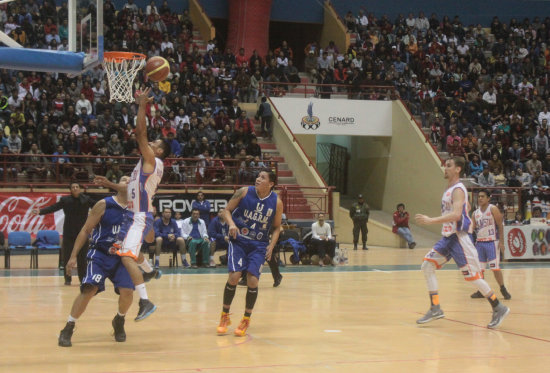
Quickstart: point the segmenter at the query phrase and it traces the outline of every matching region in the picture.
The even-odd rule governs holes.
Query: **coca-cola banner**
[[[62,209],[52,214],[42,215],[32,215],[32,209],[40,209],[53,204],[66,194],[50,193],[0,193],[0,230],[6,239],[10,232],[15,231],[26,231],[34,235],[40,230],[57,230],[61,235],[63,226],[64,214]]]

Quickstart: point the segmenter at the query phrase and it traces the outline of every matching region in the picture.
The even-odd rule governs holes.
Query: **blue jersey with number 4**
[[[108,254],[111,247],[116,240],[117,236],[120,231],[124,213],[127,212],[125,208],[115,201],[113,197],[106,197],[105,200],[106,204],[105,211],[98,225],[94,229],[91,236],[91,240],[90,244],[91,248],[96,249]]]
[[[231,214],[236,226],[240,229],[240,235],[244,238],[266,242],[269,242],[269,234],[276,211],[277,203],[277,194],[272,191],[266,198],[259,198],[255,186],[249,186],[247,192],[247,194],[242,198],[237,207]]]

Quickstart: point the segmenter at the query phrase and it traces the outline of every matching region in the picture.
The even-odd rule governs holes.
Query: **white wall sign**
[[[279,98],[273,97],[271,100],[276,109],[274,113],[278,111],[294,134],[348,135],[353,136],[383,136],[388,137],[392,136],[392,101],[340,100],[309,98]]]

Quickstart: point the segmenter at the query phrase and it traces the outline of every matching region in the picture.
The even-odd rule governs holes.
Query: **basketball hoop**
[[[134,102],[132,85],[138,71],[144,67],[146,58],[144,54],[129,52],[104,52],[103,66],[107,74],[110,91],[110,101],[127,102]]]

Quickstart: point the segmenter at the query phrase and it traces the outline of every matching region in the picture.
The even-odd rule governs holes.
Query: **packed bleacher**
[[[193,26],[188,12],[173,13],[166,2],[157,8],[153,2],[145,8],[138,7],[130,0],[118,10],[109,0],[104,3],[105,49],[140,52],[150,57],[160,55],[170,61],[171,73],[168,80],[153,85],[154,102],[147,110],[150,139],[167,138],[172,145],[171,171],[166,174],[172,181],[236,183],[249,181],[255,167],[274,164],[261,151],[255,140],[258,136],[270,137],[269,129],[256,134],[252,112],[242,114],[241,102],[256,102],[261,92],[268,95],[297,84],[305,74],[315,83],[321,83],[316,93],[323,99],[345,88],[350,98],[387,100],[401,98],[418,118],[425,132],[439,151],[467,157],[468,175],[481,185],[549,186],[550,158],[547,126],[550,119],[548,73],[550,50],[546,46],[550,29],[550,18],[504,22],[495,17],[490,25],[463,25],[458,17],[417,14],[401,15],[394,20],[362,10],[357,15],[349,11],[342,20],[353,37],[349,50],[342,51],[333,43],[323,46],[314,40],[306,46],[303,67],[294,60],[292,46],[284,43],[264,56],[241,49],[234,54],[231,50],[220,50],[220,40],[209,40],[204,49],[193,43]],[[132,166],[138,151],[133,135],[136,107],[132,104],[111,103],[103,69],[99,67],[72,79],[62,74],[37,73],[3,70],[0,75],[0,123],[2,132],[2,180],[49,175],[87,179],[93,174],[119,174]],[[18,1],[0,5],[0,28],[25,47],[67,50],[67,5],[56,8],[53,1]],[[140,73],[135,84],[137,92],[148,84]]]
[[[257,170],[263,167],[276,168],[276,163],[269,154],[263,154],[257,142],[257,136],[271,137],[268,127],[256,134],[253,116],[240,108],[242,102],[256,102],[259,94],[258,77],[250,72],[248,61],[230,51],[220,52],[216,40],[209,40],[203,53],[193,42],[193,27],[187,9],[181,15],[171,11],[166,1],[157,8],[153,2],[145,8],[139,8],[130,0],[119,10],[109,1],[104,2],[104,20],[105,50],[129,51],[143,53],[148,57],[161,56],[169,60],[171,72],[167,80],[153,85],[153,102],[147,109],[148,135],[151,140],[162,138],[168,140],[173,147],[165,178],[167,182],[243,184],[252,181]],[[103,68],[99,66],[75,78],[60,74],[2,70],[0,76],[0,118],[2,154],[0,162],[0,177],[3,181],[38,180],[89,180],[94,175],[106,175],[117,181],[123,173],[131,170],[139,155],[134,134],[137,105],[110,102],[107,81]],[[67,3],[56,9],[54,1],[18,1],[0,5],[0,28],[26,48],[67,50]],[[135,84],[136,94],[148,84],[143,74],[138,74]],[[261,69],[264,60],[257,60]]]
[[[356,15],[349,11],[342,19],[355,41],[346,52],[339,52],[333,44],[319,46],[315,41],[307,45],[305,67],[314,82],[328,84],[335,83],[358,87],[362,85],[381,86],[392,86],[421,124],[424,131],[438,151],[466,157],[468,166],[467,175],[481,186],[533,186],[546,187],[550,185],[550,150],[548,142],[548,123],[550,119],[550,88],[548,78],[550,66],[550,50],[547,46],[550,27],[550,17],[519,20],[513,19],[507,24],[494,17],[490,25],[463,25],[458,15],[452,18],[433,14],[428,18],[423,13],[402,15],[391,21],[386,15],[372,14],[362,9]],[[370,94],[354,97],[368,99],[387,99],[388,95],[372,90]],[[328,72],[320,75],[320,69]]]

